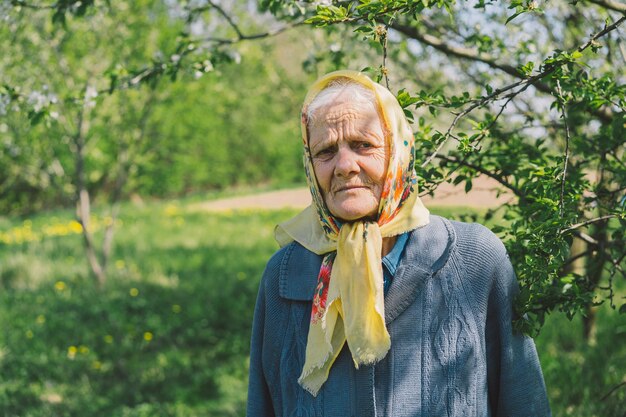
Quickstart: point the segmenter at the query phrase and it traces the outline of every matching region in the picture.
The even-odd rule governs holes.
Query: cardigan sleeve
[[[514,271],[503,244],[498,240],[497,244],[495,265],[491,291],[489,295],[486,328],[487,348],[488,384],[490,404],[493,416],[502,417],[531,416],[546,417],[551,415],[544,381],[533,339],[525,335],[515,332],[512,327],[513,314],[512,310],[513,300],[519,289]]]
[[[249,378],[247,408],[247,417],[273,417],[275,415],[268,386],[263,367],[263,345],[264,337],[266,300],[264,287],[267,269],[259,288],[254,314],[251,342]]]

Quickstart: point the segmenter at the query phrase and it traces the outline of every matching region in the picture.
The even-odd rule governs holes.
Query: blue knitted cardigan
[[[385,299],[385,318],[391,338],[391,349],[384,359],[374,365],[355,368],[346,345],[332,367],[328,380],[315,398],[298,385],[297,380],[303,366],[312,299],[322,259],[295,242],[279,250],[269,261],[261,281],[255,312],[252,337],[247,412],[248,417],[284,416],[371,417],[377,416],[414,417],[462,416],[483,417],[550,416],[545,387],[535,347],[531,338],[512,332],[512,302],[518,288],[514,273],[504,247],[498,238],[483,226],[449,221],[432,215],[430,224],[411,232],[404,253]]]

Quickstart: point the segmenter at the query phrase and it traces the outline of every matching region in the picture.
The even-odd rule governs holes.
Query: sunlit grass
[[[124,205],[116,224],[116,239],[106,287],[98,291],[90,278],[82,247],[82,238],[70,211],[45,214],[28,219],[0,219],[0,234],[38,235],[39,239],[0,240],[0,326],[8,331],[0,333],[0,415],[41,417],[54,415],[75,416],[239,416],[244,414],[250,327],[258,283],[266,261],[277,248],[272,236],[275,224],[292,216],[295,210],[271,211],[237,210],[214,213],[189,209],[189,200]],[[571,322],[559,315],[550,316],[537,342],[555,416],[622,416],[626,389],[618,389],[606,396],[624,378],[626,358],[626,323],[617,313],[603,305],[599,311],[597,345],[588,345],[582,340],[580,319]],[[471,221],[476,213],[464,208],[433,208],[432,213]],[[100,225],[106,223],[106,213],[94,214]],[[101,239],[102,226],[95,233]]]

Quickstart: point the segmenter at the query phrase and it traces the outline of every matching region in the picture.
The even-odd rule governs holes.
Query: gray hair
[[[361,84],[349,78],[341,77],[330,82],[327,87],[320,92],[309,104],[306,109],[306,119],[308,124],[315,120],[315,114],[319,109],[329,105],[340,95],[346,95],[349,100],[364,103],[370,103],[377,109],[375,93]]]

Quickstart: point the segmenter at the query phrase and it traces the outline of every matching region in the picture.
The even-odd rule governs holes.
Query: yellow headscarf
[[[313,204],[295,217],[277,226],[275,233],[277,242],[283,246],[295,240],[316,254],[324,255],[313,302],[304,366],[298,383],[315,396],[327,378],[331,368],[346,340],[356,368],[363,364],[372,364],[383,358],[390,348],[390,337],[385,325],[382,260],[382,238],[395,236],[428,224],[429,213],[417,195],[416,176],[413,166],[414,158],[414,141],[412,132],[401,108],[393,94],[361,73],[353,71],[337,71],[324,76],[313,84],[304,101],[302,112],[302,134],[304,149],[304,164]],[[389,163],[381,196],[377,221],[356,221],[343,224],[330,213],[324,202],[314,173],[307,135],[307,109],[312,100],[334,80],[345,78],[372,91],[376,98],[376,102],[389,146]]]

